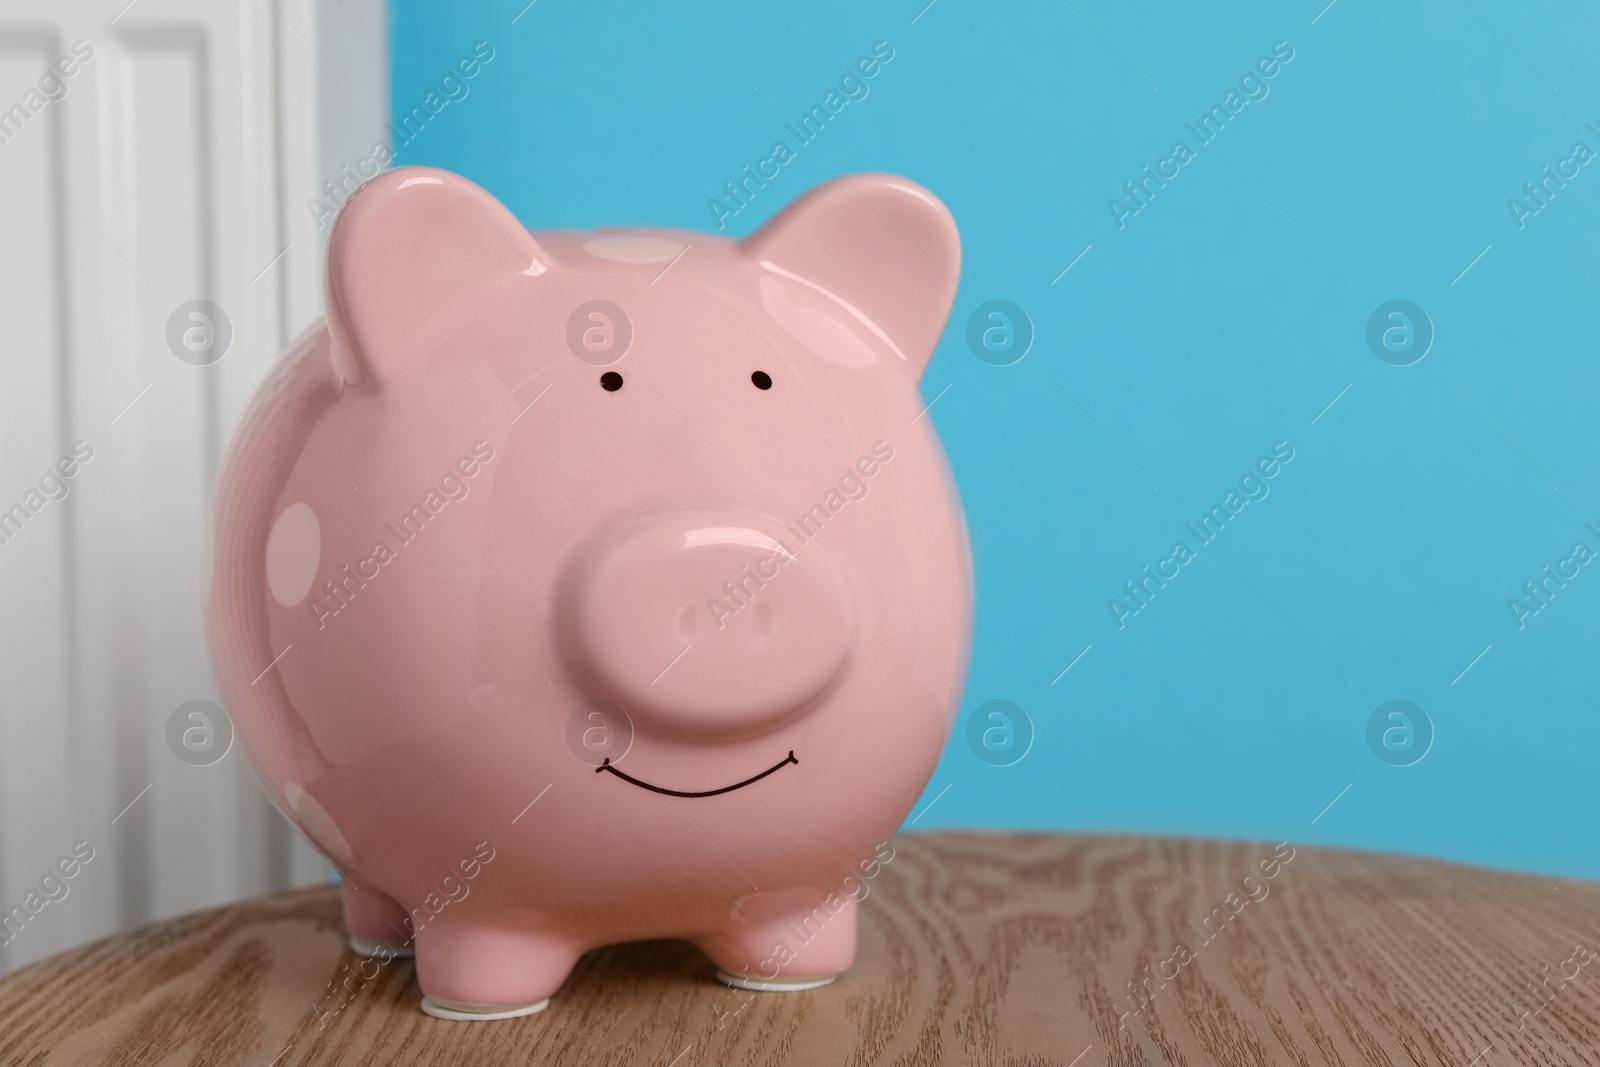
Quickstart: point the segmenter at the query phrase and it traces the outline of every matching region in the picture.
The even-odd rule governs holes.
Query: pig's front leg
[[[483,925],[473,921],[452,921],[446,915],[423,926],[416,934],[416,973],[423,992],[422,1011],[436,1018],[471,1021],[502,1019],[533,1014],[544,1009],[580,956],[583,949],[548,932]]]
[[[698,944],[718,968],[718,978],[731,986],[758,991],[799,991],[829,984],[853,964],[857,941],[857,905],[853,897],[801,888],[759,893],[740,901],[724,928],[696,939]]]

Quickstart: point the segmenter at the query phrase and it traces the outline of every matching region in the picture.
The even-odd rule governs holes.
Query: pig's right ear
[[[388,171],[362,185],[339,210],[327,245],[325,297],[335,373],[342,382],[356,386],[391,379],[463,324],[463,309],[496,287],[513,285],[548,272],[552,260],[510,212],[491,195],[465,178],[434,168],[406,167]]]

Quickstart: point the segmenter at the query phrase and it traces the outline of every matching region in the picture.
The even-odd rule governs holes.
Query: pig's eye
[[[765,390],[770,389],[773,383],[771,377],[764,371],[758,370],[752,373],[751,378],[752,382],[758,389]]]
[[[607,371],[600,378],[600,383],[603,389],[609,392],[614,392],[620,390],[624,383],[624,379],[619,373],[612,371]]]

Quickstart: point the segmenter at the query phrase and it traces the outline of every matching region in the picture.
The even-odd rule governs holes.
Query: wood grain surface
[[[0,980],[0,1065],[67,1065],[595,1064],[664,1067],[735,1064],[1054,1065],[1506,1065],[1600,1064],[1600,885],[1476,870],[1423,860],[1259,844],[1163,839],[942,833],[900,837],[863,904],[859,961],[843,981],[806,993],[748,993],[717,985],[705,957],[688,944],[663,940],[590,952],[542,1014],[505,1022],[455,1023],[424,1017],[410,962],[366,963],[346,949],[336,892],[326,887],[248,902],[143,928],[46,960]]]

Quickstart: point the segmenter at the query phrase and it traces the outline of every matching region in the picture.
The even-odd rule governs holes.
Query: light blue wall
[[[893,2],[724,3],[717,0],[545,1],[466,3],[393,3],[393,100],[405,112],[481,40],[495,57],[401,152],[399,161],[451,167],[489,188],[533,228],[636,223],[712,229],[707,202],[881,40],[895,57],[723,232],[741,236],[812,183],[861,169],[899,172],[926,184],[950,206],[963,232],[966,264],[951,324],[923,382],[965,498],[978,572],[978,630],[963,715],[915,827],[997,826],[1222,835],[1424,853],[1493,866],[1600,877],[1593,833],[1600,745],[1600,560],[1586,566],[1520,628],[1507,602],[1580,541],[1600,552],[1596,402],[1600,395],[1600,161],[1583,167],[1519,228],[1507,201],[1581,141],[1600,152],[1600,17],[1550,2],[1337,0],[1192,4]],[[1181,538],[1278,441],[1294,459],[1141,610],[1118,627],[1106,603]],[[1020,304],[1037,335],[1025,359],[1003,368],[978,360],[965,340],[968,315],[992,298]],[[1392,298],[1420,304],[1437,334],[1425,359],[1403,368],[1378,359],[1365,340],[1370,313]],[[968,745],[965,717],[997,697],[1023,707],[1036,735],[1027,756],[1007,768],[983,763]],[[1392,698],[1424,708],[1436,735],[1425,759],[1403,768],[1380,761],[1366,738],[1369,716]],[[1281,40],[1294,54],[1207,146],[1187,128]],[[1120,229],[1106,202],[1182,138],[1196,156]]]

